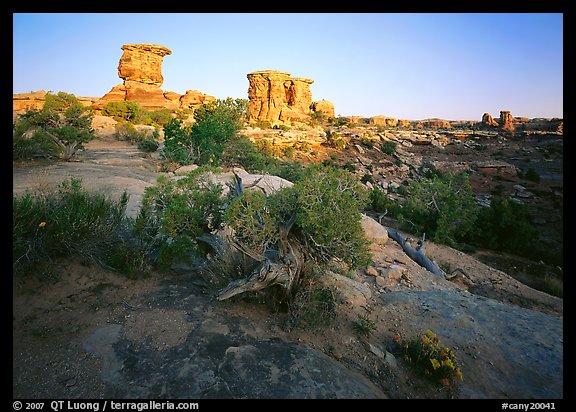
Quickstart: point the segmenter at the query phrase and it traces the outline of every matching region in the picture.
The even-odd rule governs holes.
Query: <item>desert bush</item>
[[[353,329],[361,336],[365,337],[369,337],[373,332],[376,328],[375,322],[371,320],[366,316],[359,316],[353,323]]]
[[[275,158],[279,158],[282,154],[282,150],[272,142],[266,139],[262,139],[254,142],[254,145],[258,151],[269,157]]]
[[[136,123],[158,127],[162,127],[174,118],[172,112],[168,109],[162,109],[158,110],[151,110],[153,111],[142,110],[140,114],[136,119]]]
[[[158,149],[159,145],[159,144],[155,139],[151,138],[144,138],[139,141],[137,145],[139,149],[143,151],[148,153],[150,152],[154,152]]]
[[[445,176],[435,176],[431,178],[422,177],[407,187],[408,194],[397,216],[403,226],[420,235],[425,232],[428,237],[434,241],[456,247],[474,228],[477,218],[479,208],[476,203],[471,189],[469,180],[466,174],[455,175],[450,173]]]
[[[259,173],[279,176],[292,182],[298,180],[302,175],[304,171],[304,167],[302,163],[296,160],[284,160],[275,158],[265,151],[263,151],[248,138],[242,135],[238,135],[233,137],[228,141],[222,157],[222,165],[228,167],[240,167],[251,173]]]
[[[528,168],[524,176],[527,180],[534,181],[532,182],[539,183],[541,179],[541,178],[538,172],[533,168]]]
[[[56,94],[46,93],[45,104],[41,110],[30,110],[20,116],[14,125],[13,134],[13,155],[20,159],[29,158],[24,156],[44,157],[48,158],[53,157],[56,153],[66,161],[72,159],[78,150],[83,150],[83,144],[95,138],[91,124],[93,117],[92,110],[82,105],[74,95],[62,92]]]
[[[139,143],[146,135],[146,133],[137,130],[133,124],[129,122],[124,121],[120,121],[115,124],[116,137],[117,139],[129,142],[133,144]]]
[[[393,156],[396,154],[396,149],[397,143],[394,141],[390,140],[386,140],[381,142],[380,149],[386,154]]]
[[[196,238],[204,233],[208,233],[219,228],[222,221],[222,187],[209,181],[204,174],[212,169],[202,167],[191,172],[182,179],[171,180],[164,176],[160,176],[155,185],[147,188],[144,195],[140,212],[134,224],[135,231],[143,242],[149,245],[154,252],[153,262],[162,268],[168,268],[172,263],[181,262],[189,263],[194,256],[202,255],[204,251]]]
[[[451,385],[456,379],[463,380],[463,376],[457,361],[454,351],[440,343],[439,339],[434,332],[428,330],[421,336],[406,339],[398,335],[394,338],[399,346],[399,351],[402,355],[405,361],[422,372],[425,377],[444,386]]]
[[[253,123],[253,127],[263,129],[261,130],[272,129],[272,124],[268,121],[258,120]]]
[[[101,113],[104,116],[112,117],[116,120],[121,120],[131,122],[133,123],[137,121],[141,115],[143,109],[141,108],[140,104],[134,101],[113,101],[109,102],[102,108]]]
[[[497,197],[492,199],[491,203],[489,208],[481,208],[476,225],[476,230],[470,234],[470,241],[478,246],[496,250],[505,251],[528,257],[533,255],[535,247],[535,241],[538,240],[539,234],[537,230],[532,226],[529,211],[526,205],[514,202],[510,197]]]
[[[57,191],[45,193],[26,192],[24,195],[13,195],[13,273],[24,273],[39,264],[49,263],[58,257],[79,256],[103,263],[116,242],[118,233],[123,228],[125,207],[129,198],[125,192],[118,202],[97,194],[90,194],[83,188],[79,179],[72,178],[61,183]]]
[[[331,257],[336,256],[353,267],[366,266],[369,262],[368,243],[365,238],[360,222],[360,212],[366,203],[366,194],[360,183],[351,174],[343,173],[337,169],[318,166],[314,166],[305,170],[303,175],[292,187],[281,189],[265,197],[261,193],[246,192],[240,197],[233,200],[225,214],[225,220],[235,231],[237,237],[261,253],[270,248],[276,248],[279,237],[279,226],[294,216],[295,222],[291,233],[298,238],[298,242],[306,245],[309,253],[321,261],[328,262]]]
[[[370,260],[367,245],[360,222],[360,213],[367,203],[367,193],[354,175],[335,168],[318,165],[309,168],[300,180],[296,182],[292,188],[297,194],[297,208],[296,223],[320,255],[329,256],[336,256],[355,267],[367,265]]]
[[[369,205],[372,210],[378,213],[384,213],[391,216],[397,216],[401,211],[402,206],[400,202],[390,198],[384,191],[378,188],[373,188],[369,193]]]
[[[281,217],[279,213],[271,207],[267,197],[261,191],[245,191],[242,195],[233,199],[226,210],[224,216],[224,220],[235,232],[236,238],[260,254],[264,254],[271,245],[276,245],[279,239],[279,234],[278,227],[281,222]]]
[[[361,137],[359,141],[360,145],[365,147],[369,149],[373,149],[375,144],[373,140],[369,138],[365,137]]]
[[[166,159],[185,165],[193,163],[200,165],[210,164],[215,165],[220,164],[228,141],[234,137],[242,125],[243,108],[242,104],[236,100],[229,98],[225,100],[217,100],[212,103],[203,105],[194,111],[195,124],[188,126],[183,126],[181,120],[173,119],[164,126],[165,144],[163,155]]]
[[[317,276],[309,276],[305,280],[289,304],[290,322],[290,327],[299,327],[313,329],[329,326],[333,322],[337,315],[338,297],[338,290],[333,287],[319,285]]]
[[[290,127],[286,125],[282,124],[278,124],[280,125],[274,125],[272,128],[272,129],[285,131],[289,131],[290,129]]]
[[[326,136],[326,140],[325,145],[332,148],[339,150],[344,149],[347,145],[346,140],[340,137],[338,137],[337,133],[333,132],[330,130],[326,130],[325,134]]]
[[[29,127],[29,126],[21,122],[14,126],[13,141],[13,148],[12,152],[13,156],[13,160],[27,160],[43,158],[44,159],[54,159],[59,157],[61,149],[46,132],[41,129],[36,130],[29,134],[26,133]]]

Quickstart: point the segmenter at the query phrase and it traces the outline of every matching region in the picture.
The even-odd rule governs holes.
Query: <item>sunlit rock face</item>
[[[153,44],[127,44],[120,47],[123,51],[118,67],[118,76],[124,80],[123,84],[114,86],[110,91],[92,105],[94,109],[101,110],[108,102],[119,101],[131,101],[139,103],[141,107],[147,110],[155,110],[168,109],[172,111],[183,109],[189,109],[193,110],[203,104],[215,101],[215,97],[204,94],[196,90],[187,90],[184,95],[169,91],[164,91],[159,87],[163,84],[162,67],[163,58],[173,53],[170,49],[164,46]]]
[[[160,87],[163,82],[162,70],[161,68],[164,56],[172,54],[171,50],[164,46],[152,44],[126,44],[121,47],[124,52],[120,59],[118,70],[118,76],[125,81],[132,81]]]
[[[246,74],[249,81],[248,95],[249,101],[249,122],[266,121],[272,124],[285,123],[300,123],[309,122],[311,113],[316,110],[312,100],[312,94],[309,86],[315,82],[311,79],[305,78],[293,78],[290,73],[274,70],[264,70]],[[333,105],[327,101],[317,108],[323,109],[330,113],[333,118]],[[331,109],[327,107],[331,104]]]

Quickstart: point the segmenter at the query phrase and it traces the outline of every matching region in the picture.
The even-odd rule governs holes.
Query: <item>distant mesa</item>
[[[318,112],[325,116],[334,118],[334,107],[332,103],[326,100],[312,102],[312,97],[310,86],[314,81],[307,78],[293,78],[290,73],[274,70],[263,70],[246,74],[249,81],[248,97],[249,101],[249,122],[266,121],[274,125],[278,124],[307,123],[311,120],[311,112]]]
[[[546,132],[563,133],[563,120],[558,118],[534,118],[516,117],[512,116],[511,112],[507,110],[500,111],[500,116],[497,121],[488,113],[484,113],[479,127],[486,129],[495,129],[504,134],[514,134],[518,132],[527,133],[537,131]]]
[[[123,84],[116,85],[106,94],[92,105],[93,109],[101,110],[108,102],[121,101],[133,101],[139,103],[141,107],[147,110],[156,110],[167,109],[174,111],[181,109],[194,109],[205,103],[216,101],[215,97],[204,94],[196,90],[187,90],[184,95],[169,91],[163,91],[160,87],[163,83],[162,69],[161,68],[164,56],[172,54],[171,50],[164,46],[153,44],[127,44],[120,47],[124,51],[120,59],[118,69],[118,76],[124,80]]]
[[[183,94],[161,90],[164,79],[162,75],[162,64],[164,57],[172,54],[171,50],[165,46],[154,44],[126,44],[121,47],[123,51],[117,70],[119,78],[123,80],[123,84],[118,84],[102,97],[76,97],[80,102],[97,110],[103,109],[108,102],[132,101],[139,103],[142,108],[148,110],[156,110],[167,109],[173,112],[186,109],[192,111],[204,104],[215,101],[215,97],[203,93],[197,90],[188,90]],[[260,121],[268,122],[272,125],[311,123],[312,115],[318,114],[325,119],[336,118],[333,104],[327,100],[313,101],[310,87],[314,80],[301,77],[291,77],[291,73],[275,70],[263,70],[248,73],[249,123],[254,124]],[[483,130],[492,130],[505,135],[539,133],[552,133],[563,134],[563,120],[558,118],[534,118],[514,117],[509,110],[501,110],[499,118],[495,119],[488,113],[484,113],[480,121],[452,121],[436,118],[420,120],[407,120],[384,116],[375,116],[368,118],[360,116],[338,116],[351,126],[360,125],[422,129],[473,128]],[[36,92],[13,94],[13,114],[33,109],[40,109],[44,106],[46,91],[40,90]]]

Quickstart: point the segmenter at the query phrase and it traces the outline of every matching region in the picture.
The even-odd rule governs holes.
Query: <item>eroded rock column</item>
[[[287,95],[284,84],[290,77],[290,73],[270,70],[249,73],[247,76],[249,83],[248,95],[249,99],[249,121],[267,121],[273,123],[279,120],[281,110],[287,103]]]
[[[162,85],[163,81],[162,71],[161,67],[164,56],[172,54],[171,50],[164,46],[152,44],[126,44],[121,47],[124,52],[120,59],[118,69],[118,76],[125,81],[133,81],[159,87]]]

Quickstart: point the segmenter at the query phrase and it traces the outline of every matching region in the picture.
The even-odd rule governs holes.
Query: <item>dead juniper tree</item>
[[[283,188],[271,194],[245,187],[237,174],[229,185],[228,204],[224,213],[224,220],[229,229],[213,233],[204,233],[196,239],[209,245],[218,259],[225,259],[231,248],[255,261],[254,269],[246,276],[232,281],[214,294],[218,300],[224,300],[243,293],[260,291],[275,286],[286,299],[299,287],[305,272],[306,263],[317,265],[336,257],[352,266],[366,266],[369,261],[368,246],[360,222],[360,212],[366,201],[366,195],[361,186],[351,174],[332,168],[316,166],[310,169],[305,176],[290,188]]]

